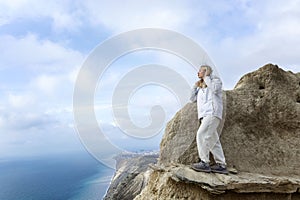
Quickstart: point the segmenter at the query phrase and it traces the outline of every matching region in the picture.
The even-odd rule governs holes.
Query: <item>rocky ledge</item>
[[[163,199],[220,199],[224,200],[229,199],[294,199],[300,199],[300,177],[294,177],[270,175],[265,175],[254,173],[242,172],[236,173],[235,170],[228,175],[211,173],[197,172],[193,170],[188,166],[180,164],[164,167],[156,165],[151,165],[152,172],[147,187],[134,200]]]

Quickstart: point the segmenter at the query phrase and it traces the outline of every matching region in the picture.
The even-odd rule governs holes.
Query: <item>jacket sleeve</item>
[[[195,102],[197,101],[198,87],[194,85],[191,91],[190,101]]]
[[[209,76],[206,76],[204,79],[205,82],[208,88],[215,94],[221,91],[222,91],[222,84],[221,80],[217,77],[211,76],[213,77]]]

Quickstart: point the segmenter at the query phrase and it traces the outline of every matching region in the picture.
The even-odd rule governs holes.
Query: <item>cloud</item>
[[[67,48],[60,44],[47,40],[41,40],[34,35],[30,34],[23,37],[19,38],[8,35],[0,35],[0,49],[2,53],[0,55],[0,68],[1,72],[0,79],[1,86],[3,93],[2,98],[4,102],[6,97],[12,106],[21,108],[27,106],[32,106],[33,102],[39,104],[34,106],[40,108],[46,105],[49,106],[57,104],[64,105],[72,102],[73,85],[77,75],[78,69],[83,61],[84,55],[77,51]]]
[[[40,40],[33,34],[29,34],[23,37],[18,38],[8,35],[0,35],[0,47],[1,51],[0,60],[0,68],[6,68],[10,67],[25,68],[31,69],[37,71],[43,71],[45,70],[54,72],[57,71],[64,71],[68,69],[72,68],[81,64],[84,57],[81,53],[64,47],[61,45],[48,40]]]
[[[59,89],[60,85],[64,84],[63,83],[63,81],[62,77],[57,76],[53,76],[44,74],[42,75],[40,75],[33,80],[31,84],[32,84],[32,86],[36,88],[40,91],[47,95],[51,95],[54,94],[55,91]]]
[[[85,7],[86,12],[89,22],[95,26],[102,25],[115,33],[143,27],[159,27],[164,28],[175,29],[182,25],[190,20],[190,14],[186,8],[187,6],[184,2],[180,1],[175,2],[155,1],[149,2],[144,0],[140,1],[135,1],[131,0],[126,2],[127,5],[125,9],[123,3],[119,2],[109,1],[92,1],[90,0],[85,2],[82,6]]]
[[[18,93],[8,93],[7,96],[2,97],[0,108],[0,129],[7,130],[2,133],[4,133],[8,130],[11,131],[21,131],[40,130],[44,130],[64,126],[72,122],[72,110],[68,107],[69,103],[62,102],[58,103],[60,101],[53,102],[49,102],[45,103],[45,99],[47,99],[47,97],[37,95],[32,91],[28,92]],[[45,132],[45,136],[49,133]],[[7,134],[6,137],[10,137]]]
[[[79,67],[83,61],[84,55],[61,44],[45,39],[41,39],[32,33],[21,37],[17,37],[5,34],[7,35],[0,35],[0,49],[2,53],[0,55],[0,68],[1,72],[0,79],[1,91],[0,116],[1,156],[15,155],[48,153],[58,151],[65,151],[69,149],[76,149],[81,148],[72,125],[72,114],[69,108],[72,102],[73,84]],[[49,112],[55,110],[58,112]]]
[[[73,1],[49,1],[27,0],[14,0],[10,1],[0,1],[0,23],[2,20],[2,24],[8,24],[21,19],[28,19],[35,20],[43,18],[48,18],[52,20],[52,27],[53,31],[76,31],[82,25],[80,8],[76,6],[79,4]]]
[[[52,154],[57,152],[76,151],[83,150],[81,145],[72,125],[72,113],[70,109],[66,108],[55,107],[53,105],[48,109],[37,104],[37,107],[28,105],[27,110],[25,106],[24,108],[6,106],[0,108],[0,135],[1,139],[0,144],[0,157],[17,156],[30,156],[42,154]]]
[[[30,112],[22,113],[24,112],[14,112],[10,111],[2,114],[1,119],[3,126],[1,127],[6,129],[13,130],[19,130],[38,129],[46,129],[48,125],[49,126],[52,125],[57,122],[55,119],[45,114],[36,113]]]
[[[8,95],[8,99],[9,105],[10,105],[14,108],[20,109],[23,108],[30,106],[33,106],[35,102],[35,97],[33,95],[27,94],[10,94]]]
[[[268,63],[272,63],[277,64],[287,70],[291,70],[297,73],[300,64],[298,52],[300,51],[300,40],[298,36],[300,32],[300,27],[296,24],[300,24],[300,15],[298,11],[300,8],[300,1],[289,0],[284,2],[280,1],[263,1],[259,2],[247,1],[237,1],[240,7],[233,10],[224,10],[221,22],[225,25],[220,27],[220,23],[212,26],[210,23],[200,31],[199,36],[193,36],[198,41],[204,43],[209,55],[216,64],[218,70],[222,76],[224,83],[226,89],[232,89],[241,76],[262,66]],[[232,20],[231,15],[235,16],[242,20]],[[210,18],[212,23],[215,19]],[[237,17],[235,13],[240,13]]]
[[[95,27],[99,28],[99,25],[104,27],[116,33],[120,31],[125,31],[142,27],[159,27],[163,28],[176,29],[192,20],[193,15],[191,12],[193,7],[190,3],[197,3],[197,1],[186,2],[182,1],[152,1],[150,4],[147,0],[137,1],[132,0],[126,1],[127,7],[124,7],[124,2],[86,0],[88,1],[60,1],[56,0],[52,1],[24,0],[25,1],[20,0],[18,1],[0,1],[0,21],[3,24],[7,24],[22,19],[30,19],[34,20],[44,18],[49,18],[52,22],[52,30],[60,32],[64,31],[71,32],[76,32],[89,24]],[[204,21],[205,15],[201,15],[201,13],[205,13],[205,9],[202,7],[200,14],[201,16],[198,21]],[[196,8],[200,8],[199,4]]]

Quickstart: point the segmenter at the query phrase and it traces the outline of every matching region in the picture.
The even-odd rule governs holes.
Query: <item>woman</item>
[[[195,83],[192,90],[191,101],[197,101],[198,120],[200,120],[201,124],[197,132],[197,144],[198,152],[201,162],[192,164],[192,169],[203,172],[213,172],[217,173],[228,174],[226,167],[226,163],[224,153],[219,139],[219,135],[217,129],[222,119],[223,104],[222,101],[222,84],[221,79],[214,75],[210,66],[206,65],[202,65],[199,70],[198,75],[200,80]],[[210,151],[215,159],[216,164],[210,167],[209,160],[210,162],[209,156]]]

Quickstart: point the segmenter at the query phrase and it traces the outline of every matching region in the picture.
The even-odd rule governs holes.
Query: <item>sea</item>
[[[18,158],[0,158],[0,200],[102,200],[108,188],[114,172],[114,170],[105,166],[95,159],[89,154],[85,152],[64,154]]]

